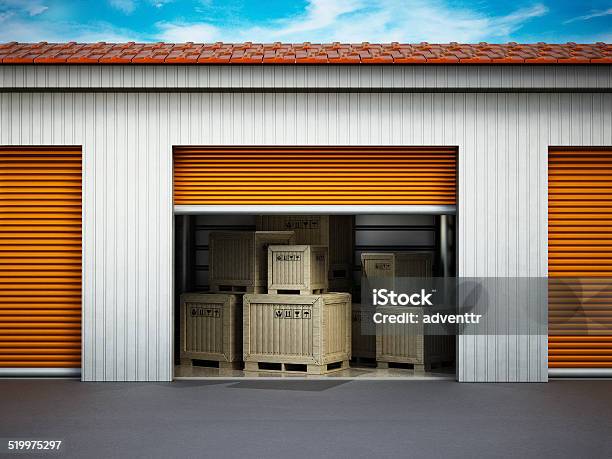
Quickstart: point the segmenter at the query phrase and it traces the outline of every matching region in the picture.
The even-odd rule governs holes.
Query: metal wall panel
[[[547,272],[547,154],[549,145],[612,145],[612,94],[458,94],[210,93],[173,94],[137,93],[3,93],[0,97],[0,145],[82,145],[84,164],[83,198],[84,328],[83,380],[168,380],[172,378],[172,169],[172,145],[404,145],[459,146],[458,268],[460,276],[545,276]],[[461,381],[543,381],[547,379],[546,336],[468,337],[460,338],[458,376]],[[95,71],[110,72],[105,66]]]
[[[258,89],[347,89],[352,88],[369,89],[414,89],[425,88],[430,90],[463,89],[469,90],[496,89],[523,90],[531,88],[540,89],[610,89],[612,85],[612,66],[606,65],[388,65],[363,65],[359,66],[333,65],[308,66],[297,65],[128,65],[0,65],[0,88],[92,88],[133,89],[146,88],[198,90],[225,89],[236,88],[241,90]]]

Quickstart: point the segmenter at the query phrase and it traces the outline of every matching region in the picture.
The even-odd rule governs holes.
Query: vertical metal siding
[[[547,272],[547,154],[549,145],[612,145],[612,94],[337,94],[319,93],[239,94],[151,94],[143,93],[85,94],[3,93],[0,97],[0,145],[83,145],[84,162],[83,206],[84,328],[83,380],[168,380],[172,378],[172,146],[191,145],[422,145],[459,147],[459,197],[458,201],[459,269],[460,276],[545,276]],[[459,342],[459,379],[463,381],[546,381],[546,336],[512,336],[462,337]]]

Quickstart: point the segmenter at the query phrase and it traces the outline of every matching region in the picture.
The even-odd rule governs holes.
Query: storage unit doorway
[[[454,337],[448,351],[450,357],[427,366],[425,374],[415,360],[403,355],[394,362],[377,362],[376,336],[363,336],[349,344],[352,358],[349,369],[341,342],[330,335],[321,341],[323,348],[333,341],[337,350],[322,350],[325,366],[305,364],[310,361],[301,357],[287,362],[270,350],[265,350],[268,361],[247,364],[249,371],[258,363],[257,373],[243,372],[242,356],[265,346],[260,342],[248,350],[249,340],[240,338],[244,307],[255,308],[263,299],[249,296],[243,305],[242,295],[267,294],[266,281],[223,282],[230,270],[220,277],[220,267],[211,275],[211,244],[218,254],[222,245],[219,233],[242,234],[236,241],[224,243],[224,247],[250,247],[259,243],[248,235],[258,231],[292,231],[297,238],[296,244],[328,245],[328,292],[351,292],[350,320],[353,336],[359,327],[354,326],[360,311],[361,254],[374,252],[424,255],[431,276],[454,276],[456,267],[456,197],[457,149],[450,147],[183,147],[174,149],[175,257],[175,377],[292,376],[310,376],[310,369],[337,377],[455,377]],[[310,326],[310,322],[292,321],[290,333],[303,333],[300,323]],[[181,294],[198,292],[226,295],[222,297],[190,296],[181,298]],[[258,325],[258,334],[267,327],[279,327],[280,322]],[[322,228],[326,236],[320,239],[309,237]],[[316,342],[299,344],[315,350],[319,351]],[[232,318],[223,317],[223,311],[235,308]],[[295,302],[295,298],[281,296],[277,300]],[[301,315],[305,305],[300,306],[294,309]],[[248,271],[236,269],[244,277]],[[303,295],[309,286],[301,285]],[[249,260],[255,271],[258,265]],[[316,288],[310,293],[321,294]]]
[[[556,147],[549,150],[549,229],[548,272],[551,279],[549,289],[549,367],[554,375],[609,376],[612,368],[612,241],[610,224],[612,220],[612,147]]]
[[[82,213],[82,149],[75,147],[0,147],[0,370],[3,375],[16,376],[79,376],[81,367]]]

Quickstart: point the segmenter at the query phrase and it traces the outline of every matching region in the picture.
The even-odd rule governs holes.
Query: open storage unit
[[[249,377],[329,375],[336,377],[367,377],[374,378],[427,376],[454,377],[454,337],[413,336],[403,339],[362,332],[361,320],[364,313],[361,308],[362,257],[389,264],[389,260],[397,260],[393,267],[401,276],[452,276],[455,272],[456,246],[455,215],[398,214],[377,215],[359,214],[342,216],[350,225],[343,226],[347,234],[338,234],[339,241],[354,241],[351,247],[350,280],[335,289],[331,287],[334,274],[327,267],[327,254],[333,251],[331,247],[316,245],[268,245],[267,289],[250,292],[232,292],[236,305],[242,305],[242,353],[239,364],[220,364],[224,359],[198,357],[194,352],[186,362],[184,354],[175,354],[175,376],[183,377],[245,376]],[[211,244],[221,233],[227,240],[270,229],[262,226],[262,216],[247,214],[208,214],[204,215],[179,215],[175,217],[176,239],[175,243],[176,309],[183,311],[187,309],[181,298],[194,298],[188,294],[217,296],[221,293],[209,274],[214,271]],[[313,286],[322,288],[329,281],[329,287],[318,292],[297,288],[294,279],[308,272],[322,271],[327,273],[327,280]],[[186,328],[181,318],[181,327],[175,329],[175,342],[183,353]],[[286,242],[303,241],[287,224],[284,228]],[[313,221],[324,215],[291,215],[290,221]],[[292,271],[285,267],[280,277],[274,275],[274,263],[291,264]],[[442,338],[446,345],[443,358],[429,359],[442,349],[437,343]],[[316,258],[321,258],[318,267],[305,268],[308,262],[317,265]],[[402,346],[388,347],[394,339],[402,342]]]
[[[362,302],[362,275],[386,269],[390,275],[424,274],[411,268],[411,253],[417,266],[422,255],[427,261],[427,276],[452,276],[455,272],[456,235],[457,149],[453,147],[380,147],[364,146],[338,147],[256,146],[234,147],[212,146],[174,148],[175,257],[176,310],[181,310],[180,295],[187,293],[230,293],[242,295],[244,314],[242,327],[244,368],[231,374],[236,376],[268,370],[285,374],[338,373],[351,377],[360,374],[377,375],[388,374],[375,367],[395,365],[412,372],[429,366],[427,347],[434,338],[404,340],[394,353],[381,353],[379,348],[384,327],[368,330],[360,325],[365,313],[358,305]],[[283,235],[278,245],[271,239],[259,244],[258,235]],[[333,309],[332,304],[343,304],[341,319],[326,315]],[[194,375],[194,369],[191,365],[186,372],[178,368],[177,375]],[[453,366],[454,356],[435,360]],[[395,258],[402,261],[403,271],[395,272]],[[332,352],[328,349],[331,343],[345,343]],[[216,375],[221,369],[215,368],[201,374]],[[373,260],[362,268],[361,258]],[[359,350],[352,360],[353,345]],[[344,298],[331,304],[329,298]]]

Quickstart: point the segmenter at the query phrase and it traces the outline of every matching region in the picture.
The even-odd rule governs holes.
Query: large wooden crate
[[[328,269],[328,247],[319,245],[270,245],[268,249],[268,294],[303,294],[324,293],[328,287],[327,273]]]
[[[385,323],[376,325],[376,358],[379,367],[388,367],[389,363],[400,364],[411,364],[417,372],[430,369],[433,365],[453,362],[455,357],[455,336],[445,336],[425,335],[423,325],[389,324]],[[411,277],[430,278],[433,274],[433,254],[424,252],[399,252],[394,254],[394,269],[396,277]],[[377,308],[377,312],[385,314],[397,314],[413,312],[422,318],[427,309],[420,307],[385,306]]]
[[[360,303],[352,303],[352,357],[355,359],[369,359],[374,360],[376,357],[376,338],[375,334],[366,335],[362,333],[362,324],[366,312],[362,308]]]
[[[352,292],[354,253],[354,217],[349,215],[337,215],[333,216],[319,215],[266,215],[257,217],[256,225],[258,230],[278,231],[283,230],[290,230],[295,232],[295,244],[316,245],[324,245],[329,247],[329,269],[328,273],[329,287],[335,291]]]
[[[420,277],[427,278],[432,277],[434,258],[432,252],[395,252],[395,276],[400,277]]]
[[[219,361],[219,368],[237,368],[242,362],[242,300],[241,295],[227,294],[187,293],[180,296],[180,352],[181,364],[191,365],[193,360]]]
[[[211,292],[248,292],[252,293],[265,291],[267,284],[268,245],[274,245],[289,244],[293,243],[294,235],[292,231],[269,231],[246,232],[238,231],[234,232],[212,232],[209,238],[210,260],[209,284]]]
[[[244,295],[243,318],[243,355],[246,371],[258,371],[305,372],[311,374],[322,374],[331,371],[346,368],[351,357],[351,295],[346,293],[330,293],[317,295],[294,295],[248,294]]]

